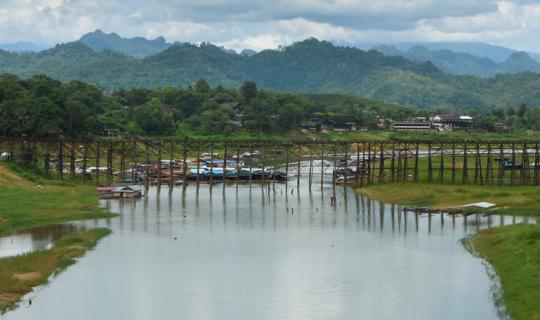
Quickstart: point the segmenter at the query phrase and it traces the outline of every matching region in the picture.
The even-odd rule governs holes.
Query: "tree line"
[[[141,88],[113,91],[106,91],[93,85],[78,81],[63,83],[43,75],[36,75],[28,79],[21,79],[12,75],[2,75],[0,79],[0,135],[14,137],[65,137],[74,138],[107,135],[144,136],[184,135],[230,135],[242,133],[253,134],[284,134],[298,130],[307,123],[313,126],[343,126],[352,124],[375,129],[378,117],[395,118],[404,118],[414,114],[412,109],[362,98],[342,95],[311,95],[273,92],[259,89],[256,83],[247,80],[240,88],[228,89],[220,86],[212,88],[204,79],[184,88],[165,87],[152,90]]]

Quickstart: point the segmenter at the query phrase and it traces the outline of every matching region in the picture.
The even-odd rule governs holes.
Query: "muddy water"
[[[183,192],[180,186],[172,190],[151,188],[144,199],[127,201],[107,200],[102,205],[121,215],[113,220],[84,222],[85,227],[108,226],[114,233],[102,241],[97,248],[46,286],[27,296],[20,308],[5,315],[6,319],[301,319],[494,319],[498,316],[490,294],[490,280],[481,261],[467,252],[459,242],[467,234],[488,226],[513,223],[512,218],[486,217],[463,219],[437,215],[416,217],[404,213],[400,207],[382,204],[354,194],[351,190],[337,189],[336,208],[331,205],[332,188],[326,185],[322,192],[317,186],[310,193],[305,182],[302,189],[296,191],[296,183],[276,184],[275,190],[254,185],[226,186],[190,186]]]

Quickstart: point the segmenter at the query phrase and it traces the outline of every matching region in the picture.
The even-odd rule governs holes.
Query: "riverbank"
[[[99,240],[109,234],[111,230],[100,228],[102,229],[82,230],[66,236],[56,241],[52,249],[48,250],[38,251],[18,256],[0,259],[0,314],[15,306],[22,296],[30,292],[32,288],[46,283],[51,275],[57,274],[69,266],[75,263],[75,259],[84,255],[87,250],[94,248]]]
[[[495,269],[501,281],[505,306],[512,319],[540,319],[540,272],[540,225],[513,225],[480,231],[473,241],[476,251],[488,261]]]
[[[9,163],[0,163],[0,236],[21,230],[78,220],[110,218],[116,216],[103,209],[99,208],[94,186],[56,180],[46,179],[31,170]],[[75,258],[80,257],[89,249],[93,248],[99,240],[110,233],[109,229],[79,230],[56,241],[52,249],[32,252],[24,255],[0,259],[0,311],[5,311],[16,305],[22,296],[31,291],[33,287],[45,284],[50,276],[64,269],[75,262]]]
[[[540,243],[540,225],[528,225],[520,224],[482,230],[476,235],[473,241],[474,249],[492,265],[500,278],[503,292],[502,296],[506,309],[513,319],[540,319],[540,305],[536,302],[540,301]],[[481,201],[493,202],[498,205],[497,213],[513,215],[532,216],[540,216],[540,195],[536,187],[507,187],[468,185],[442,185],[423,183],[408,183],[395,183],[379,184],[358,188],[357,191],[374,199],[387,203],[411,206],[428,206],[432,208],[445,208],[458,206]]]
[[[437,209],[441,209],[460,206],[481,201],[495,203],[497,206],[497,213],[512,215],[529,216],[527,215],[535,216],[540,215],[540,194],[537,188],[529,186],[524,187],[464,185],[449,185],[430,183],[420,183],[405,182],[401,183],[391,183],[377,184],[358,188],[357,191],[371,198],[376,199],[385,203],[412,206],[425,206]]]
[[[95,194],[95,186],[62,181],[45,179],[30,171],[7,163],[0,163],[0,236],[20,230],[53,224],[58,224],[78,220],[110,218],[116,216],[98,207],[98,199]]]

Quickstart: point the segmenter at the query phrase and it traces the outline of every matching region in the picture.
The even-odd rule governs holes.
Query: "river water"
[[[5,319],[117,319],[458,319],[496,319],[498,315],[489,291],[492,283],[481,260],[468,253],[459,242],[465,236],[489,225],[512,224],[512,218],[496,217],[467,219],[424,215],[416,219],[414,214],[405,214],[400,207],[384,205],[355,194],[352,190],[338,187],[336,205],[331,204],[332,190],[330,184],[308,190],[305,180],[298,191],[295,183],[276,184],[275,189],[254,185],[207,186],[168,189],[152,187],[142,200],[105,200],[102,205],[119,214],[119,218],[103,221],[89,221],[79,224],[88,227],[106,226],[113,230],[113,234],[101,241],[98,247],[45,286],[26,296],[19,308],[4,315]]]

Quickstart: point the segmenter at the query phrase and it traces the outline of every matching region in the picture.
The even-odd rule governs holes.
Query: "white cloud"
[[[524,49],[540,51],[540,43],[537,38],[540,33],[540,4],[532,1],[507,1],[485,0],[452,1],[432,0],[200,0],[194,1],[158,0],[1,0],[0,5],[0,42],[28,41],[51,44],[75,40],[85,33],[98,28],[108,32],[116,32],[124,36],[139,36],[154,37],[163,35],[170,41],[187,41],[194,42],[209,41],[237,49],[248,47],[256,49],[273,48],[310,37],[347,42],[434,41],[481,41],[505,45]]]

